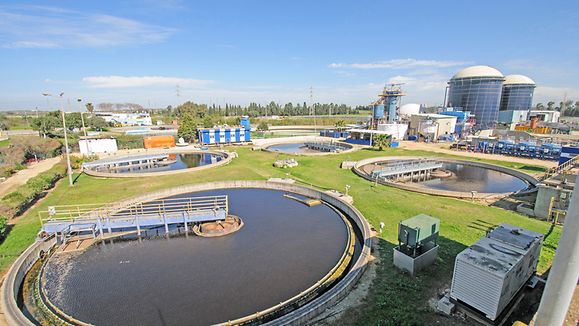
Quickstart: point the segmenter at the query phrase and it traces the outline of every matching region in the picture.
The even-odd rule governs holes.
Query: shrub
[[[29,180],[26,184],[21,186],[16,190],[4,196],[0,201],[0,216],[4,216],[8,218],[13,218],[19,215],[27,209],[38,199],[43,195],[45,191],[52,188],[56,183],[60,179],[65,175],[66,171],[64,164],[59,164],[51,169]]]
[[[4,216],[0,215],[0,242],[3,241],[7,233],[8,229],[8,218]]]

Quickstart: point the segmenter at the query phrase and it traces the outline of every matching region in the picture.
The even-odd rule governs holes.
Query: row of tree
[[[244,115],[252,117],[277,115],[278,116],[306,116],[311,114],[320,115],[333,115],[358,114],[360,110],[367,109],[361,105],[354,108],[348,105],[331,103],[328,104],[316,103],[311,106],[306,103],[300,104],[287,103],[282,105],[272,101],[266,105],[255,103],[251,103],[246,106],[227,104],[224,107],[215,105],[198,104],[190,102],[187,102],[177,107],[168,106],[164,113],[170,116],[182,117],[183,113],[183,109],[192,106],[194,106],[206,114],[214,116],[240,116]]]
[[[561,101],[557,107],[556,103],[553,101],[547,102],[546,105],[542,103],[537,103],[535,107],[536,110],[546,110],[557,111],[561,112],[562,117],[563,116],[575,117],[579,116],[579,101],[568,100],[564,101]]]
[[[62,128],[62,119],[60,111],[53,111],[34,118],[31,120],[30,124],[33,129],[38,131],[44,135],[48,134],[57,129]],[[85,127],[94,130],[102,130],[108,127],[108,123],[102,118],[92,114],[89,114],[84,116]],[[82,129],[82,120],[81,113],[77,112],[65,113],[65,119],[67,130]]]

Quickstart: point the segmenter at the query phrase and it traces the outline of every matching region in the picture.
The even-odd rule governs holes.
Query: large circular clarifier
[[[336,153],[340,153],[351,150],[353,147],[349,144],[343,142],[333,141],[313,141],[309,142],[286,143],[273,144],[265,147],[265,150],[273,152],[296,155],[320,155]]]
[[[481,193],[502,193],[519,191],[528,187],[527,183],[521,179],[509,174],[502,172],[481,167],[458,163],[443,163],[443,169],[452,172],[452,176],[445,178],[433,178],[429,180],[418,182],[419,185],[430,188],[444,190],[466,192],[475,191]]]
[[[537,180],[527,174],[511,169],[486,163],[439,158],[417,157],[384,157],[382,158],[373,158],[359,161],[354,168],[354,172],[367,179],[391,186],[413,191],[436,195],[464,198],[492,198],[520,191],[536,184]]]
[[[326,205],[309,206],[283,196],[285,192],[263,189],[230,189],[193,193],[185,196],[229,195],[229,212],[242,218],[245,225],[237,232],[224,237],[202,238],[193,235],[116,242],[91,247],[83,253],[71,255],[59,254],[52,256],[44,272],[45,295],[66,314],[85,322],[100,325],[149,325],[170,324],[207,325],[240,318],[270,307],[299,294],[320,280],[336,265],[347,246],[348,232],[344,220],[335,210]]]

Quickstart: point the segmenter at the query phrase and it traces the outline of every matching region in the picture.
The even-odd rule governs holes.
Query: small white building
[[[117,143],[116,139],[112,138],[94,139],[88,139],[83,139],[79,140],[79,146],[81,154],[85,155],[89,155],[97,153],[109,153],[118,151]]]
[[[530,118],[535,117],[537,117],[539,121],[552,123],[555,122],[559,122],[560,116],[560,112],[553,110],[532,110],[528,113]]]
[[[104,119],[107,123],[111,123],[123,126],[149,126],[153,125],[152,120],[149,114],[145,112],[135,113],[106,112],[95,112],[95,115],[100,117]]]
[[[444,135],[451,135],[455,133],[457,117],[453,116],[437,114],[413,114],[410,118],[409,134],[418,135],[418,134],[431,136],[435,140]]]

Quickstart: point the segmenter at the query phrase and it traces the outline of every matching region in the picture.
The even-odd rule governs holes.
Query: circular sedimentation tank
[[[195,150],[193,151],[173,151],[154,153],[137,154],[125,156],[120,155],[89,162],[83,164],[83,171],[90,175],[101,177],[144,177],[173,174],[193,171],[227,164],[232,158],[231,154],[223,151],[207,151]]]
[[[533,177],[519,171],[486,163],[439,158],[417,157],[382,157],[363,160],[358,162],[353,169],[355,173],[369,180],[383,184],[412,191],[442,196],[462,198],[485,198],[502,197],[512,193],[522,191],[534,187],[538,181]],[[437,168],[420,170],[421,172],[402,167],[427,161],[437,163]],[[380,171],[398,171],[391,174],[380,174]],[[392,168],[397,165],[401,168]]]
[[[340,299],[355,283],[365,268],[370,246],[369,226],[355,208],[334,195],[299,186],[257,181],[234,181],[183,187],[158,193],[157,199],[199,196],[228,195],[230,216],[239,217],[243,227],[230,234],[218,237],[201,237],[185,231],[183,225],[173,226],[167,235],[164,229],[150,229],[141,237],[129,235],[111,242],[96,244],[79,253],[55,253],[38,262],[28,274],[18,295],[24,304],[20,309],[34,321],[53,323],[60,318],[76,324],[117,325],[148,325],[171,324],[207,325],[220,323],[291,324],[310,319]],[[31,259],[29,249],[8,273],[7,282],[13,282],[23,259]],[[39,299],[43,307],[51,307],[48,315],[37,307]],[[2,291],[4,302],[10,293],[5,284]],[[312,198],[320,202],[316,205],[306,200]],[[11,309],[7,309],[9,320],[13,318]]]
[[[274,143],[264,148],[266,151],[297,155],[323,155],[343,153],[354,149],[354,147],[348,143],[337,141],[329,141],[323,140],[325,141],[286,142],[278,143]]]

